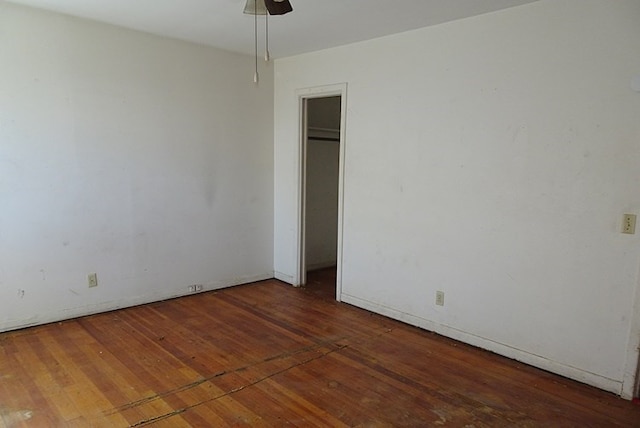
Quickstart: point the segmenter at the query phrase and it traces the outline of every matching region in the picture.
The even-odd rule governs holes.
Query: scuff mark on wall
[[[19,289],[18,292],[18,296],[22,299],[23,299],[25,294],[25,290],[21,289]]]

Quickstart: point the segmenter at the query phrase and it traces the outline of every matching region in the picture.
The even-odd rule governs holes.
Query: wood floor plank
[[[23,330],[0,334],[0,428],[41,427],[137,427],[286,426],[299,427],[350,426],[569,427],[640,427],[640,407],[605,392],[387,318],[335,301],[335,270],[310,273],[308,286],[297,289],[273,280],[205,293]]]

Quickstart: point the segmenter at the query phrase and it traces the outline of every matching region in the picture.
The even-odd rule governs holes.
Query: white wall
[[[296,90],[344,82],[348,84],[346,134],[342,292],[341,299],[629,397],[637,365],[640,330],[639,304],[640,236],[620,234],[622,213],[640,213],[640,94],[629,89],[632,76],[640,74],[640,3],[635,0],[545,0],[528,5],[358,44],[277,60],[275,82],[275,269],[280,278],[296,277],[298,114]],[[435,290],[445,291],[445,307],[435,306]]]
[[[273,101],[272,70],[264,70],[259,89],[252,82],[252,58],[36,10],[2,3],[0,10],[0,331],[185,294],[189,284],[204,284],[206,290],[272,276],[273,246]],[[98,273],[99,287],[87,288],[87,273]]]

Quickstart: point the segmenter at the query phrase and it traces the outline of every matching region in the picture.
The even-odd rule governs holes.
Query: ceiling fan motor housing
[[[293,10],[292,6],[288,0],[264,0],[267,9],[271,15],[283,15],[292,11]]]

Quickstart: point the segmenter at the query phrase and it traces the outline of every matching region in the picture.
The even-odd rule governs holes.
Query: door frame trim
[[[336,300],[341,302],[342,284],[343,244],[344,224],[343,220],[344,212],[344,179],[346,135],[347,101],[347,83],[334,84],[300,89],[295,92],[298,99],[298,125],[299,129],[298,158],[298,166],[297,171],[298,181],[297,204],[298,210],[297,227],[298,231],[296,252],[297,256],[295,286],[300,286],[306,284],[306,259],[305,255],[306,241],[305,230],[306,206],[306,170],[307,148],[307,100],[314,98],[323,98],[335,96],[341,96],[340,127],[339,170],[338,185],[338,221],[337,254]]]

